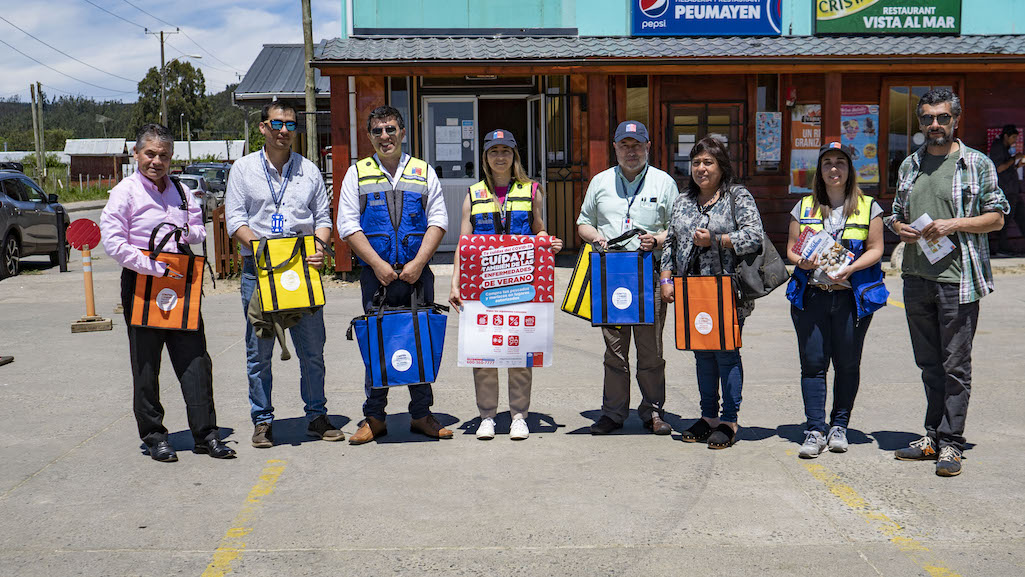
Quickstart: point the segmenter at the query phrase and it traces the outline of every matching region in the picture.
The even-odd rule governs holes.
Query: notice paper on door
[[[927,241],[924,237],[920,237],[917,242],[930,264],[934,264],[950,253],[955,249],[955,245],[949,238],[945,237],[931,241]],[[909,225],[917,231],[921,231],[934,220],[926,213],[925,213]]]

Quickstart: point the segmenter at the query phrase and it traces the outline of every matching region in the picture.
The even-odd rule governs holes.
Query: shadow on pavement
[[[168,440],[174,450],[177,452],[191,451],[195,446],[192,434],[190,430],[182,430],[174,432],[168,434]],[[229,442],[229,437],[235,433],[234,429],[227,427],[219,427],[219,434],[222,441]],[[139,448],[143,455],[150,455],[145,444],[140,442]]]
[[[320,441],[321,439],[307,435],[306,431],[308,425],[306,416],[273,420],[272,433],[274,446],[285,445],[297,446],[312,441]],[[328,414],[328,416],[334,427],[341,429],[351,422],[350,418],[344,416]]]
[[[439,441],[409,430],[411,418],[409,412],[387,415],[386,420],[388,431],[386,436],[374,440],[375,443],[382,444],[424,442],[434,442]],[[433,412],[434,416],[442,426],[451,429],[454,424],[459,422],[458,418],[450,414]]]
[[[539,434],[556,432],[558,428],[562,428],[566,425],[556,423],[552,416],[544,413],[533,412],[529,412],[526,419],[530,432]],[[496,424],[495,428],[496,434],[509,434],[512,420],[510,413],[506,411],[498,413],[494,419]],[[481,417],[476,417],[463,423],[458,430],[462,430],[464,435],[472,435],[476,433],[481,421]]]
[[[922,435],[918,433],[890,431],[875,431],[870,436],[875,439],[880,450],[891,451],[907,447],[910,443],[919,439]],[[969,451],[976,445],[973,443],[966,442],[964,446],[964,453]]]

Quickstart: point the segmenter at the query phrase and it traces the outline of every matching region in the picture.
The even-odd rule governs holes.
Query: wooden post
[[[38,119],[39,157],[39,163],[42,171],[39,177],[45,183],[47,176],[47,170],[45,158],[45,136],[43,120],[43,93],[41,89],[41,82],[36,83],[38,99],[38,110],[37,115]]]
[[[43,173],[43,160],[41,148],[41,141],[39,133],[39,124],[40,120],[38,117],[37,103],[36,86],[33,84],[30,85],[31,101],[31,114],[33,130],[34,149],[36,153],[36,178],[41,180]]]
[[[841,132],[842,74],[838,72],[827,72],[825,76],[825,94],[821,128],[822,139],[820,145],[833,141],[839,141]]]
[[[311,65],[314,55],[311,10],[311,0],[302,0],[302,19],[304,40],[305,72],[305,112],[307,147],[306,157],[319,167],[321,166],[318,141],[318,122],[316,98],[315,73]]]
[[[332,165],[332,214],[337,215],[341,184],[345,174],[349,167],[351,154],[349,133],[350,129],[348,86],[348,76],[330,76],[331,85],[330,94]],[[337,227],[332,227],[333,244],[335,252],[334,264],[336,272],[352,272],[351,248],[338,236]]]
[[[586,179],[590,180],[595,175],[609,167],[610,148],[609,105],[608,97],[609,75],[589,75],[587,81],[587,107],[588,163],[584,174]]]

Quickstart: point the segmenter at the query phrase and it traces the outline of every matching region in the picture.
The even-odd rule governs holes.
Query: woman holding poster
[[[539,184],[528,177],[522,165],[514,137],[510,131],[499,129],[486,134],[482,163],[485,179],[471,186],[462,208],[461,235],[547,235],[543,218],[543,193]],[[528,439],[529,431],[527,420],[532,382],[532,369],[528,367],[509,367],[508,372],[510,413],[512,420],[509,437],[514,440]],[[481,420],[476,435],[478,439],[487,440],[494,438],[499,391],[498,368],[473,368],[476,398]],[[460,294],[460,263],[456,258],[449,302],[458,310],[463,310]],[[564,246],[560,239],[552,238],[552,252],[556,253]]]
[[[787,290],[787,296],[792,304],[791,313],[798,339],[801,368],[801,384],[806,416],[806,438],[799,452],[800,458],[815,458],[827,448],[833,452],[844,453],[848,447],[846,432],[860,380],[860,363],[865,336],[874,311],[886,304],[888,296],[880,263],[883,252],[882,208],[872,198],[863,194],[858,186],[850,147],[832,141],[820,148],[812,194],[804,197],[793,209],[789,230],[788,258],[797,265]],[[826,374],[831,361],[834,367],[833,404],[828,432],[825,418]],[[819,245],[825,250],[814,250]]]

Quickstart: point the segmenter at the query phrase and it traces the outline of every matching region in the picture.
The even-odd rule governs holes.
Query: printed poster
[[[878,149],[879,105],[841,105],[841,143],[851,147],[853,151],[853,168],[856,172],[858,177],[858,183],[862,185],[879,185],[879,168]]]
[[[782,112],[756,112],[756,160],[757,164],[768,163],[777,163],[781,161],[782,117]]]
[[[803,195],[811,193],[817,164],[818,152],[821,145],[821,104],[804,104],[792,106],[791,133],[792,138],[791,149],[791,165],[790,170],[791,176],[790,193]]]
[[[458,367],[543,367],[552,365],[554,322],[554,258],[551,248],[551,237],[538,237],[518,235],[465,235],[460,238],[457,253],[460,265],[460,295],[464,305],[459,317]]]

